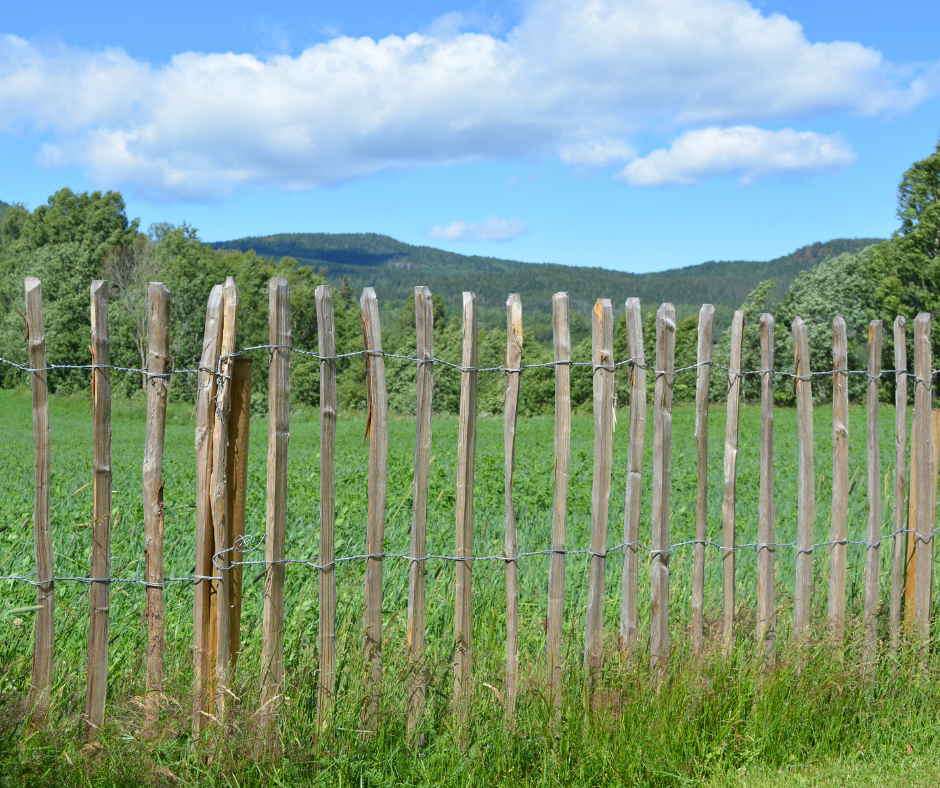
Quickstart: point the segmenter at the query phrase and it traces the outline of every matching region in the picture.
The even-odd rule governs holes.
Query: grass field
[[[315,737],[317,581],[315,570],[298,564],[287,569],[285,641],[286,699],[282,725],[285,758],[271,762],[257,758],[254,736],[261,626],[261,569],[246,566],[242,642],[234,693],[241,699],[230,727],[192,743],[187,718],[192,670],[192,596],[190,583],[170,583],[167,593],[167,698],[160,742],[140,742],[138,732],[146,650],[143,588],[135,584],[112,585],[109,716],[101,747],[83,748],[80,736],[84,696],[88,606],[87,585],[63,582],[56,586],[56,669],[49,727],[28,732],[20,722],[31,659],[33,589],[23,582],[0,581],[0,784],[351,784],[580,784],[928,785],[940,778],[940,662],[934,653],[883,659],[873,680],[863,681],[852,639],[840,651],[823,636],[808,648],[783,647],[778,667],[764,672],[752,659],[757,557],[750,550],[738,556],[739,631],[732,655],[716,650],[693,660],[682,637],[688,618],[692,548],[681,548],[672,557],[671,621],[676,650],[668,672],[652,676],[641,656],[621,658],[614,649],[620,606],[620,553],[607,557],[605,618],[609,643],[601,705],[584,721],[579,690],[587,559],[569,556],[566,573],[567,704],[560,724],[547,712],[544,682],[544,624],[548,558],[539,555],[520,561],[521,664],[524,680],[518,726],[506,732],[492,690],[476,684],[470,752],[456,753],[448,712],[453,621],[453,563],[430,563],[428,569],[429,708],[427,749],[416,753],[404,743],[404,635],[407,611],[407,561],[385,561],[385,706],[379,734],[363,742],[358,733],[362,672],[359,661],[363,587],[362,562],[342,563],[337,572],[340,669],[336,720],[329,735]],[[55,398],[52,402],[52,519],[56,575],[88,575],[91,505],[91,415],[87,398]],[[0,419],[6,435],[0,446],[0,576],[32,571],[32,431],[28,390],[0,391]],[[144,404],[114,402],[112,576],[139,577],[143,569],[141,490]],[[167,576],[186,577],[194,569],[194,465],[192,408],[170,405],[164,461]],[[519,422],[516,485],[520,551],[549,548],[552,501],[553,420],[535,417]],[[319,427],[316,411],[292,414],[288,494],[287,555],[315,559],[318,545]],[[338,418],[336,555],[364,552],[367,456],[362,415]],[[473,566],[474,679],[501,688],[504,656],[504,564],[494,559]],[[500,555],[502,548],[503,493],[502,420],[488,417],[479,422],[473,547],[477,555]],[[457,420],[435,418],[428,545],[430,553],[452,554]],[[386,551],[408,552],[414,421],[404,418],[391,420]],[[676,407],[674,418],[672,510],[673,542],[694,536],[695,466],[694,407]],[[593,423],[589,416],[574,417],[567,546],[583,550],[589,543]],[[796,413],[777,409],[775,439],[778,542],[796,539]],[[738,467],[738,540],[757,540],[759,408],[745,405],[741,412],[741,448]],[[853,407],[850,414],[851,490],[849,539],[864,539],[866,512],[864,409]],[[816,541],[828,540],[831,481],[831,410],[818,407],[815,416],[817,499]],[[264,534],[266,418],[252,419],[246,534]],[[724,409],[710,412],[709,531],[720,534]],[[615,437],[609,544],[621,543],[628,412],[623,409]],[[791,635],[794,550],[777,552],[777,592],[781,645]],[[893,408],[881,409],[881,442],[885,533],[892,518]],[[864,556],[860,547],[849,546],[849,610],[861,612]],[[717,551],[708,550],[706,606],[714,621],[720,611],[720,567]],[[828,583],[828,550],[814,555],[814,613],[824,616]],[[649,563],[641,560],[640,621],[648,621]],[[892,548],[886,542],[881,553],[882,599],[887,600]],[[641,541],[649,542],[649,473],[645,474]]]

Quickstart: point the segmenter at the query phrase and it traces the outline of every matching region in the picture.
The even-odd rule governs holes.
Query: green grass
[[[56,668],[52,710],[47,727],[28,732],[21,721],[31,662],[32,588],[22,582],[0,581],[0,784],[351,784],[662,785],[697,784],[890,784],[900,774],[905,785],[935,784],[940,771],[938,739],[940,661],[935,654],[882,660],[872,681],[864,681],[852,637],[841,651],[821,636],[809,650],[783,646],[791,634],[794,550],[778,550],[777,571],[781,656],[776,668],[765,672],[752,660],[757,557],[749,550],[738,555],[739,630],[732,655],[710,649],[704,657],[689,656],[683,634],[688,618],[692,548],[681,548],[672,557],[670,613],[676,653],[665,675],[651,674],[641,655],[623,658],[614,649],[620,606],[620,553],[607,557],[605,621],[609,639],[600,704],[584,722],[580,675],[586,583],[586,557],[570,556],[566,564],[566,711],[556,727],[546,704],[543,655],[547,557],[520,561],[521,660],[523,685],[518,725],[507,733],[492,690],[475,684],[470,751],[459,755],[449,717],[453,631],[453,563],[428,564],[429,701],[426,750],[410,750],[403,737],[407,562],[387,559],[384,578],[386,688],[380,731],[366,742],[360,739],[363,567],[360,561],[343,564],[337,570],[340,654],[337,714],[330,734],[315,738],[317,583],[315,570],[298,564],[287,569],[285,636],[286,701],[281,727],[285,757],[266,761],[255,747],[262,604],[260,568],[246,566],[241,655],[234,690],[241,700],[229,729],[193,743],[189,731],[192,625],[191,584],[173,583],[167,589],[167,683],[162,737],[154,744],[139,739],[146,645],[142,586],[112,585],[109,708],[100,748],[83,748],[80,719],[84,706],[88,608],[87,585],[61,582],[56,587]],[[52,519],[56,575],[88,575],[90,548],[91,415],[87,398],[54,398],[52,402]],[[32,434],[29,393],[0,391],[0,475],[0,575],[24,574],[32,570]],[[143,572],[141,473],[144,427],[142,402],[114,403],[112,576],[137,577]],[[165,460],[167,574],[187,577],[194,565],[194,460],[192,408],[170,405]],[[519,423],[516,486],[520,551],[548,548],[552,502],[553,420],[533,417]],[[315,411],[291,415],[287,556],[315,559],[318,546],[319,428]],[[337,555],[364,552],[367,460],[363,416],[340,415],[337,448]],[[504,565],[496,559],[473,568],[474,679],[502,687],[504,654]],[[479,422],[473,544],[477,556],[502,552],[503,488],[502,420],[488,417]],[[431,553],[452,554],[457,420],[442,416],[434,421],[428,546]],[[391,424],[386,552],[408,552],[414,421],[394,418]],[[676,407],[673,419],[672,541],[691,539],[694,533],[695,468],[694,407]],[[593,425],[591,417],[574,417],[568,547],[585,549],[589,543]],[[796,413],[779,408],[775,423],[778,541],[796,539]],[[738,469],[738,541],[756,541],[759,409],[746,405],[741,412],[741,446]],[[251,427],[247,534],[264,534],[267,420],[257,417]],[[817,498],[816,542],[828,539],[831,480],[831,410],[818,407],[815,422]],[[860,469],[850,499],[849,539],[864,539],[867,515],[863,408],[850,409],[851,474]],[[710,412],[709,534],[720,534],[724,409],[716,406]],[[618,413],[608,541],[621,543],[628,411]],[[892,518],[893,408],[882,408],[881,441],[885,533]],[[849,546],[849,611],[861,613],[864,552]],[[720,566],[717,551],[708,550],[706,604],[713,626],[720,611]],[[814,554],[814,613],[824,616],[828,583],[828,550]],[[641,561],[640,622],[649,618],[649,562]],[[645,473],[640,541],[649,542],[649,473]],[[886,542],[881,552],[882,599],[887,600],[892,548]],[[650,417],[646,469],[652,448]]]

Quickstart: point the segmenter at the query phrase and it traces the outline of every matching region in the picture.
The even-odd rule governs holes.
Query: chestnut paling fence
[[[264,574],[260,709],[266,726],[276,719],[282,698],[285,569],[303,563],[319,573],[318,723],[327,723],[336,685],[336,566],[348,561],[365,562],[364,652],[370,675],[361,717],[366,730],[378,724],[382,679],[383,558],[408,562],[408,732],[415,733],[426,705],[425,572],[427,561],[455,562],[453,711],[458,724],[467,722],[472,674],[471,563],[486,560],[505,563],[506,655],[503,705],[508,720],[515,714],[519,691],[519,559],[537,555],[549,556],[544,668],[554,702],[561,703],[565,557],[587,555],[588,585],[584,632],[584,670],[588,697],[602,672],[606,563],[611,553],[621,559],[620,645],[639,648],[639,565],[641,554],[650,561],[649,658],[657,666],[669,656],[670,552],[684,546],[693,551],[689,634],[693,650],[704,646],[705,548],[719,550],[722,576],[722,633],[729,643],[735,626],[735,559],[743,548],[757,551],[757,649],[762,659],[774,659],[778,615],[774,578],[778,551],[789,550],[795,565],[793,635],[804,639],[810,626],[813,550],[829,548],[828,623],[837,632],[846,622],[847,548],[861,544],[865,555],[862,659],[869,666],[877,660],[881,545],[892,544],[888,648],[897,650],[905,626],[919,642],[929,637],[940,420],[932,413],[930,315],[919,314],[914,322],[914,370],[908,371],[905,318],[894,320],[895,370],[882,370],[882,322],[873,320],[869,328],[867,370],[849,370],[845,321],[834,319],[832,370],[810,370],[807,325],[797,317],[792,325],[795,362],[792,371],[774,370],[774,322],[770,313],[760,316],[761,369],[741,370],[744,312],[734,314],[727,367],[712,360],[714,307],[701,307],[696,365],[675,368],[675,308],[664,303],[656,314],[654,352],[646,353],[638,298],[625,301],[629,359],[613,359],[614,310],[606,298],[593,308],[591,361],[572,361],[567,293],[553,295],[554,361],[522,365],[522,304],[516,293],[507,300],[506,363],[486,369],[477,364],[477,311],[474,293],[464,293],[462,358],[459,365],[434,357],[432,296],[426,287],[415,287],[416,353],[408,356],[383,353],[377,296],[367,287],[361,297],[364,351],[336,354],[331,288],[316,289],[318,351],[292,348],[288,280],[276,277],[270,281],[269,344],[243,349],[235,344],[238,296],[233,278],[214,288],[208,300],[202,356],[198,369],[170,369],[168,334],[170,292],[159,282],[149,286],[149,357],[146,371],[109,365],[108,282],[91,283],[91,365],[47,365],[40,281],[28,277],[25,287],[29,365],[14,364],[31,378],[35,460],[34,573],[1,579],[31,583],[37,592],[30,702],[34,720],[48,712],[53,669],[55,582],[75,581],[89,584],[90,606],[85,724],[87,737],[94,738],[104,719],[108,678],[109,596],[112,583],[137,583],[145,587],[147,611],[146,730],[155,732],[163,686],[164,590],[169,582],[193,584],[194,730],[225,717],[240,628],[243,566],[262,565]],[[67,368],[91,372],[93,405],[93,510],[90,576],[55,576],[51,536],[48,371]],[[147,414],[143,469],[145,576],[111,577],[111,371],[146,375]],[[554,502],[549,550],[519,551],[513,495],[516,430],[522,371],[535,365],[555,369]],[[289,557],[285,549],[291,353],[314,355],[320,364],[320,551],[315,559]],[[164,576],[163,447],[169,379],[183,373],[198,375],[196,403],[196,568],[190,577]],[[361,555],[335,555],[336,361],[362,355],[366,361],[369,461],[365,550]],[[478,377],[478,373],[504,373],[505,545],[501,555],[473,555],[473,523]],[[384,552],[389,422],[386,388],[386,358],[416,364],[417,386],[411,541],[408,553]],[[450,366],[460,373],[454,553],[434,556],[426,550],[434,366]],[[251,361],[241,356],[252,349],[270,353],[265,559],[247,560],[244,536]],[[593,382],[594,444],[590,546],[571,550],[566,541],[571,433],[571,367],[590,366]],[[674,543],[670,537],[673,385],[676,373],[696,371],[696,538]],[[777,542],[773,459],[773,376],[790,376],[794,381],[798,431],[797,536],[795,542]],[[749,545],[736,542],[736,484],[741,381],[748,374],[761,378],[760,474],[758,539]],[[867,536],[858,542],[847,539],[849,485],[848,375],[867,378]],[[816,541],[812,378],[832,376],[833,437],[831,523],[827,540]],[[706,518],[709,385],[713,367],[728,377],[720,541],[708,538]],[[607,545],[615,410],[614,377],[618,368],[629,376],[629,434],[622,543]],[[890,528],[882,526],[879,382],[888,374],[896,377],[894,510]],[[640,541],[640,506],[648,401],[647,376],[653,376],[652,520],[649,545]],[[913,423],[908,442],[908,385],[913,385]]]

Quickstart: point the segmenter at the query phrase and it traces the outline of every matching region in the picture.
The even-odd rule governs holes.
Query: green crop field
[[[864,681],[851,635],[841,651],[824,636],[798,653],[783,645],[792,633],[793,548],[776,551],[781,665],[767,673],[754,664],[752,634],[756,601],[756,555],[751,549],[737,555],[740,631],[732,651],[691,658],[682,634],[688,621],[692,549],[684,546],[671,555],[670,611],[676,652],[667,676],[649,673],[641,656],[617,656],[621,551],[612,551],[607,560],[605,617],[609,643],[601,706],[584,720],[579,695],[586,585],[586,556],[568,556],[566,567],[566,707],[557,727],[545,706],[544,637],[548,557],[520,559],[520,643],[523,680],[519,723],[504,731],[492,688],[476,684],[470,753],[457,754],[448,714],[453,636],[453,562],[431,560],[428,565],[429,706],[427,748],[420,755],[404,743],[404,697],[407,561],[391,557],[384,562],[385,711],[379,733],[363,742],[356,731],[362,695],[360,641],[363,601],[363,561],[344,562],[337,570],[339,677],[336,720],[326,735],[315,731],[317,612],[317,570],[298,563],[287,568],[285,639],[286,694],[282,726],[285,758],[267,761],[253,747],[261,637],[262,569],[245,567],[241,650],[234,689],[241,701],[224,737],[212,732],[193,747],[187,718],[192,670],[192,588],[186,581],[168,585],[166,696],[162,736],[157,743],[141,742],[138,732],[146,650],[143,586],[114,583],[111,594],[109,717],[100,747],[82,748],[80,718],[84,705],[89,588],[78,581],[56,584],[56,672],[50,723],[29,731],[21,720],[31,665],[33,588],[20,580],[0,583],[0,784],[178,784],[474,784],[665,784],[741,782],[750,772],[758,784],[779,784],[789,774],[801,784],[824,784],[843,762],[856,764],[855,784],[932,784],[939,775],[937,657],[885,658],[874,679]],[[91,412],[88,398],[52,398],[52,527],[57,577],[89,575],[91,500]],[[0,391],[0,479],[0,576],[32,572],[32,428],[28,390]],[[112,577],[137,579],[143,572],[141,481],[144,429],[144,404],[123,400],[113,403]],[[194,424],[191,406],[170,404],[164,461],[167,576],[186,577],[194,570]],[[519,421],[515,494],[521,552],[549,548],[552,504],[553,419],[535,417]],[[288,489],[287,556],[315,561],[318,547],[319,424],[317,411],[292,413]],[[336,555],[364,553],[368,448],[363,415],[341,414],[338,420]],[[503,419],[488,417],[478,423],[473,547],[476,555],[499,556],[503,537]],[[474,679],[501,688],[505,630],[504,564],[492,559],[473,566]],[[429,553],[453,555],[457,419],[444,415],[434,420],[428,531]],[[386,553],[407,553],[411,520],[414,420],[391,420]],[[695,510],[694,407],[681,406],[673,413],[672,540],[693,539]],[[589,547],[593,419],[574,416],[567,548]],[[796,539],[796,411],[778,408],[774,419],[778,542]],[[742,406],[738,468],[738,542],[756,542],[759,475],[759,407]],[[850,414],[851,479],[849,539],[863,540],[866,527],[865,410],[854,406]],[[255,416],[252,420],[246,533],[255,541],[264,534],[267,419]],[[831,485],[831,409],[820,406],[815,413],[817,500],[816,542],[828,540]],[[719,538],[725,409],[714,405],[709,416],[709,537]],[[620,410],[615,438],[608,542],[612,547],[622,541],[628,410]],[[881,408],[883,532],[890,532],[893,508],[894,409]],[[705,582],[709,626],[720,616],[720,553],[709,547]],[[860,614],[863,594],[863,548],[849,546],[848,609]],[[814,555],[814,613],[825,616],[829,551],[820,547]],[[641,541],[648,542],[652,411],[647,435]],[[649,622],[649,560],[641,560],[640,617]],[[881,550],[882,601],[888,600],[892,546],[886,541]],[[262,560],[264,548],[246,553],[246,560]]]

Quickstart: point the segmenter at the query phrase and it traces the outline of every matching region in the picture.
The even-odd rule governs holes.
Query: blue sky
[[[895,229],[895,188],[905,168],[932,152],[940,134],[940,4],[926,0],[750,3],[737,0],[560,0],[313,4],[275,0],[262,5],[237,1],[213,7],[171,0],[160,5],[46,3],[41,10],[18,3],[0,18],[0,198],[36,207],[57,189],[120,189],[141,224],[189,221],[206,241],[290,231],[375,232],[465,253],[643,271],[668,269],[714,259],[770,259],[810,242],[838,237],[886,236]]]

